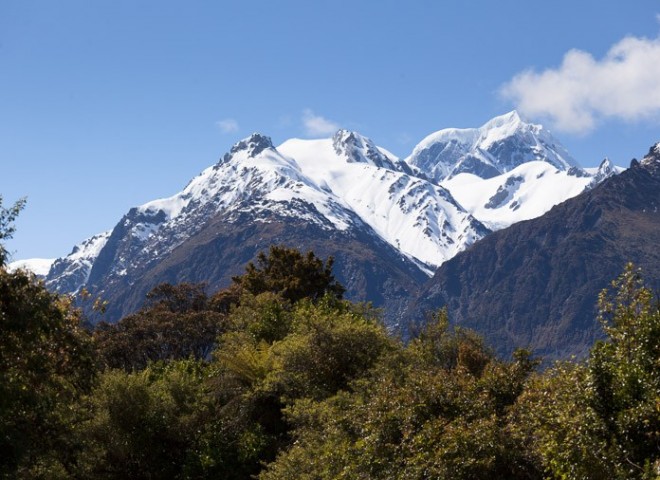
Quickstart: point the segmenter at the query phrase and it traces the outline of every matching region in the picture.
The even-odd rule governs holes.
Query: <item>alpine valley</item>
[[[68,256],[55,260],[44,280],[51,291],[75,294],[83,289],[109,303],[103,319],[113,321],[139,309],[147,293],[159,283],[205,282],[210,292],[227,286],[259,252],[277,244],[314,252],[319,258],[335,257],[334,274],[347,289],[346,297],[383,307],[387,325],[394,329],[422,317],[422,308],[450,305],[450,313],[462,311],[459,321],[480,330],[480,319],[487,307],[474,307],[475,295],[490,278],[505,286],[513,281],[507,275],[519,275],[503,255],[487,260],[471,253],[504,248],[518,249],[515,239],[502,240],[510,229],[522,228],[532,236],[543,231],[535,222],[558,217],[553,233],[543,233],[544,238],[564,237],[561,221],[586,210],[588,201],[619,185],[612,176],[628,182],[624,188],[636,189],[629,174],[605,159],[598,168],[583,169],[544,127],[524,122],[515,111],[493,119],[477,129],[443,129],[424,138],[407,158],[399,158],[358,133],[340,129],[332,138],[317,140],[290,139],[276,146],[265,135],[255,134],[235,144],[219,161],[192,179],[180,193],[130,209],[112,229],[80,242]],[[536,340],[533,334],[516,334],[497,347],[502,353],[527,342],[549,354],[580,351],[578,346],[560,349]],[[580,319],[565,320],[563,310],[553,309],[543,321],[569,325],[570,331],[584,327],[585,308],[576,313]],[[550,275],[548,269],[533,272],[527,280],[541,287],[555,276],[576,276],[558,263]],[[528,318],[516,317],[516,322],[530,326],[544,308],[540,303]],[[506,320],[512,314],[498,308],[502,329],[518,328]],[[569,245],[577,259],[581,248],[595,249],[594,243]],[[590,290],[579,293],[594,305],[598,291]],[[487,317],[484,332],[492,332],[497,319]],[[658,226],[658,215],[647,214],[643,221]],[[568,245],[546,243],[549,248],[568,249]],[[520,249],[518,263],[531,258]],[[556,295],[572,295],[569,286]],[[578,333],[574,335],[576,345],[584,340]],[[508,302],[503,289],[501,303]],[[593,337],[591,325],[585,337]],[[627,242],[631,235],[615,241]],[[472,322],[464,320],[474,312]],[[609,271],[603,281],[613,278]]]

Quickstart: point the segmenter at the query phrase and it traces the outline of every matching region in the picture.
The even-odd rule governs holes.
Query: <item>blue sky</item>
[[[624,167],[660,139],[660,34],[660,2],[599,0],[537,2],[504,0],[444,1],[268,1],[0,0],[0,190],[5,206],[26,195],[29,203],[17,222],[17,234],[7,245],[14,259],[65,256],[82,239],[112,227],[130,207],[176,193],[195,175],[218,160],[236,141],[255,131],[270,135],[276,144],[292,137],[319,137],[337,127],[356,130],[403,158],[426,135],[441,128],[479,126],[492,117],[517,108],[529,119],[548,126],[583,166],[593,166],[607,156]]]

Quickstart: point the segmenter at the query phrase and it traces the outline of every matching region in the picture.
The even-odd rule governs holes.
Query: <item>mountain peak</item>
[[[350,160],[359,161],[355,157],[361,149],[362,151],[373,143],[372,141],[355,132],[343,129],[339,129],[332,138],[333,147],[336,153],[340,155],[346,155]]]
[[[525,122],[517,111],[513,111],[496,117],[476,128],[440,130],[428,136],[418,144],[406,161],[437,182],[450,178],[461,173],[470,173],[483,178],[489,178],[509,171],[524,163],[535,161],[544,161],[563,171],[579,166],[557,139],[540,125]]]
[[[596,171],[592,176],[592,180],[590,184],[589,188],[593,188],[605,179],[615,175],[618,173],[617,168],[609,158],[605,157],[601,162],[598,167]]]
[[[660,141],[650,148],[646,156],[641,160],[640,165],[649,169],[653,171],[660,171]]]
[[[392,158],[378,148],[372,140],[355,132],[341,129],[336,132],[332,139],[333,149],[337,155],[345,157],[349,163],[364,163],[391,170],[402,171],[407,173],[411,173],[408,167],[397,158]]]
[[[511,126],[515,127],[527,123],[523,121],[517,110],[513,110],[503,115],[497,116],[485,123],[482,127],[482,129],[498,128],[504,126]]]
[[[231,155],[241,151],[247,151],[248,156],[252,158],[256,156],[266,149],[270,148],[274,148],[270,137],[257,133],[253,133],[252,135],[234,144],[229,153]]]
[[[600,163],[598,168],[598,172],[607,173],[613,172],[615,170],[615,166],[611,160],[607,157],[605,157],[601,163]]]

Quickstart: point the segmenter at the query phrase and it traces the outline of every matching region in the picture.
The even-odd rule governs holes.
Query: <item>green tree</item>
[[[323,399],[336,394],[340,389],[348,389],[353,380],[365,374],[394,343],[385,330],[372,315],[363,315],[361,309],[329,297],[316,302],[303,300],[294,305],[275,294],[268,292],[254,296],[247,293],[230,315],[229,322],[231,330],[220,336],[211,382],[219,414],[202,436],[203,454],[199,458],[197,475],[203,477],[248,478],[259,473],[264,463],[272,461],[291,441],[291,426],[284,414],[285,409],[304,398]]]
[[[68,300],[50,293],[33,276],[20,271],[9,273],[0,267],[0,379],[0,449],[2,456],[0,463],[0,476],[15,477],[36,477],[40,469],[50,472],[44,476],[57,477],[57,471],[65,471],[70,466],[71,456],[76,447],[72,444],[70,433],[77,423],[75,405],[80,396],[91,389],[95,376],[96,365],[90,338],[81,325],[78,312],[72,308]]]
[[[183,360],[167,363],[156,363],[139,372],[126,372],[119,370],[108,370],[101,375],[99,383],[87,400],[89,412],[89,420],[81,426],[79,434],[85,447],[78,458],[76,475],[81,478],[120,479],[168,479],[185,478],[186,463],[197,455],[199,433],[211,417],[212,402],[206,391],[207,365],[193,360]]]
[[[385,350],[369,368],[361,371],[334,395],[323,397],[304,396],[293,401],[286,411],[294,430],[294,445],[280,454],[262,473],[260,478],[272,480],[290,478],[319,479],[332,478],[399,479],[469,479],[478,478],[525,479],[538,478],[539,473],[507,430],[508,409],[515,400],[534,365],[527,355],[521,354],[511,363],[498,361],[479,337],[469,331],[450,329],[442,312],[420,337],[406,347],[402,345]]]
[[[606,425],[611,449],[616,452],[616,471],[619,478],[649,478],[656,475],[660,477],[660,304],[651,291],[645,286],[639,271],[630,263],[624,272],[612,285],[614,292],[604,291],[599,298],[600,318],[609,341],[597,343],[591,351],[589,367],[593,391],[593,408]]]
[[[311,251],[304,255],[297,250],[280,246],[271,246],[267,256],[263,251],[257,255],[257,265],[251,262],[247,266],[244,275],[232,278],[242,288],[255,295],[265,292],[273,292],[292,302],[305,298],[313,300],[317,300],[329,294],[340,300],[345,290],[334,278],[332,271],[334,261],[331,256],[325,263],[314,255]]]
[[[660,306],[652,293],[644,284],[639,273],[632,265],[628,265],[622,275],[612,283],[612,291],[604,290],[599,298],[600,316],[607,339],[596,343],[586,364],[558,364],[530,382],[512,412],[513,434],[521,436],[521,444],[528,446],[528,454],[535,458],[549,477],[567,479],[648,479],[660,477]]]
[[[12,238],[15,231],[14,222],[21,210],[25,207],[26,199],[22,198],[15,202],[13,206],[9,208],[4,208],[2,205],[3,202],[2,195],[0,195],[0,267],[4,266],[7,261],[8,253],[4,245],[4,242]]]
[[[595,480],[614,478],[614,464],[611,459],[606,428],[603,420],[592,407],[593,393],[588,369],[585,365],[568,362],[563,362],[555,365],[541,374],[536,375],[530,380],[511,411],[509,421],[509,430],[530,462],[550,478]]]
[[[149,302],[147,306],[140,311],[124,318],[115,324],[100,322],[94,332],[94,341],[101,360],[107,367],[124,369],[128,371],[145,369],[149,362],[178,360],[192,357],[198,359],[209,359],[212,351],[215,347],[217,336],[224,330],[226,315],[210,309],[203,285],[184,284],[175,286],[168,284],[159,285],[147,295]]]
[[[183,313],[196,312],[208,310],[208,298],[205,291],[206,289],[206,284],[193,284],[185,282],[177,285],[173,285],[169,283],[163,283],[153,288],[147,295],[147,307],[151,309],[166,310],[173,313]]]

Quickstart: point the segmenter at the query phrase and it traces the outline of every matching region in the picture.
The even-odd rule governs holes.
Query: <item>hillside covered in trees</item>
[[[560,362],[542,372],[530,351],[517,350],[509,360],[499,359],[475,332],[453,327],[443,310],[407,345],[387,333],[376,309],[342,300],[343,288],[332,276],[332,261],[282,247],[273,247],[224,290],[207,295],[202,284],[162,285],[151,291],[145,308],[113,325],[101,323],[91,332],[82,327],[79,311],[65,298],[49,293],[34,276],[0,268],[0,440],[2,478],[169,479],[183,478],[345,479],[417,479],[656,478],[660,473],[660,307],[644,283],[631,265],[600,299],[600,315],[608,340],[595,344],[585,363]]]

